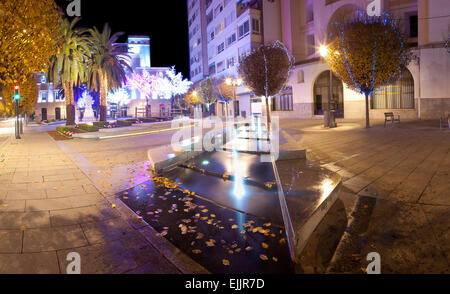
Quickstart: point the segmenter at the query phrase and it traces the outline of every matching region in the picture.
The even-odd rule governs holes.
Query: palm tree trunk
[[[63,87],[65,92],[66,106],[66,120],[67,118],[66,124],[67,126],[71,126],[75,125],[75,119],[74,98],[74,94],[72,85],[68,82],[63,82]]]
[[[103,76],[103,72],[100,70],[99,70],[100,90],[100,116],[99,121],[104,122],[108,119],[106,118],[107,110],[107,89],[106,91],[107,86],[107,82],[106,77]]]
[[[370,125],[369,108],[369,101],[368,94],[365,94],[366,111],[366,128],[370,128],[371,127]]]

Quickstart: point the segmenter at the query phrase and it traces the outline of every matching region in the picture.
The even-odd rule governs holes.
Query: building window
[[[409,37],[413,38],[417,38],[418,36],[418,16],[416,15],[411,15],[413,16],[409,16]]]
[[[217,72],[219,73],[225,70],[224,61],[222,61],[218,63],[217,66]]]
[[[206,19],[207,17],[207,24],[210,24],[213,20],[213,12],[212,11],[208,14],[207,15]]]
[[[293,111],[293,99],[292,88],[289,88],[281,94],[277,96],[272,98],[271,103],[272,112],[273,111]]]
[[[222,23],[218,25],[217,25],[215,29],[215,36],[219,35],[223,30],[224,26],[224,24]]]
[[[227,61],[227,68],[233,67],[235,64],[235,57],[230,57],[232,58],[228,58]]]
[[[414,109],[414,81],[412,76],[409,70],[405,70],[400,80],[399,80],[394,84],[384,87],[376,91],[371,96],[371,109]]]
[[[221,43],[217,48],[217,50],[218,54],[224,51],[225,46],[224,43]]]
[[[255,34],[260,34],[260,23],[259,19],[252,19],[252,33]]]
[[[243,62],[242,61],[251,51],[251,44],[246,44],[248,45],[243,46],[238,49],[239,58],[239,62]]]
[[[239,39],[243,38],[244,37],[249,34],[249,22],[248,20],[245,22],[241,25],[240,25],[238,29],[239,33]]]
[[[227,38],[227,46],[229,46],[233,44],[236,40],[236,33],[233,33],[232,35]]]
[[[225,19],[225,27],[228,27],[235,19],[235,11],[231,12]]]
[[[217,17],[223,10],[223,5],[221,4],[217,6],[214,11],[214,16]]]
[[[48,100],[48,95],[47,91],[42,91],[41,94],[41,102],[47,102]]]
[[[216,72],[216,68],[215,63],[213,63],[209,65],[209,74],[215,74]]]
[[[307,48],[307,56],[310,56],[315,54],[316,52],[315,42],[315,38],[313,34],[307,36],[307,40],[306,44]]]

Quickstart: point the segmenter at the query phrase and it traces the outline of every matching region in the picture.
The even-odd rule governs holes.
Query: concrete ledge
[[[175,168],[179,165],[203,153],[203,151],[195,151],[194,145],[200,139],[196,137],[182,141],[179,146],[175,146],[169,145],[165,146],[161,146],[157,148],[151,149],[147,153],[150,164],[150,170],[155,174],[160,174],[164,172],[167,172]]]
[[[313,232],[336,201],[342,186],[342,181],[339,175],[323,168],[307,164],[305,159],[301,159],[278,160],[276,164],[279,176],[281,181],[285,196],[286,205],[289,218],[286,225],[290,244],[294,262],[299,263],[301,254]],[[299,152],[294,152],[289,155],[293,157],[296,155],[301,156],[305,153]]]
[[[295,150],[280,150],[278,160],[291,160],[302,159],[306,159],[306,150],[302,149],[299,149]]]

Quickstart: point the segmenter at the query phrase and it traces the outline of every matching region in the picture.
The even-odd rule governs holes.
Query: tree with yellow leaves
[[[21,114],[30,115],[34,112],[34,107],[37,101],[38,95],[38,90],[36,81],[32,75],[24,82],[20,85],[20,93],[21,97],[20,102],[20,107],[19,111]],[[3,95],[3,99],[0,104],[0,115],[6,117],[15,116],[15,102],[13,101],[14,89],[14,84],[9,84],[11,85],[4,86],[2,90]]]
[[[59,8],[53,0],[0,0],[0,84],[5,85],[20,84],[28,80],[30,76],[35,72],[46,72],[49,61],[49,58],[60,50],[61,45],[59,32],[56,28],[60,27],[61,19]]]
[[[406,67],[411,59],[411,54],[407,47],[407,38],[405,34],[401,32],[398,21],[394,20],[387,13],[380,16],[368,16],[366,12],[360,11],[356,11],[356,13],[346,21],[336,22],[331,28],[330,38],[327,42],[327,52],[321,53],[324,55],[332,70],[348,87],[360,93],[365,95],[366,107],[366,128],[370,128],[369,109],[369,96],[376,90],[382,87],[396,82],[401,76],[402,72]]]

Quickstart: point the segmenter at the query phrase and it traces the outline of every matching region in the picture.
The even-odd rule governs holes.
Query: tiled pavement
[[[315,273],[324,272],[339,242],[339,247],[330,266],[329,272],[341,272],[362,273],[367,265],[366,256],[369,252],[379,252],[382,259],[382,273],[450,273],[450,133],[447,129],[442,131],[426,122],[405,122],[386,129],[379,123],[367,131],[357,122],[349,122],[341,123],[339,128],[328,130],[322,128],[319,121],[284,120],[280,126],[308,150],[308,159],[341,175],[343,179],[343,190],[341,194],[341,200],[318,228],[304,253],[304,272]],[[361,223],[348,227],[343,242],[333,236],[340,236],[346,228],[352,205],[358,200],[365,204],[360,207],[369,211],[365,217],[358,217]],[[337,208],[340,204],[343,213],[339,213]]]
[[[54,142],[45,132],[28,132],[21,141],[11,140],[0,150],[4,157],[0,162],[0,273],[66,273],[66,268],[69,263],[66,259],[68,252],[78,252],[81,256],[81,273],[125,273],[130,272],[153,273],[179,273],[180,269],[170,262],[157,250],[150,243],[138,230],[143,230],[145,225],[132,218],[126,209],[118,203],[114,207],[94,185],[91,181]],[[151,235],[151,229],[147,236]]]

